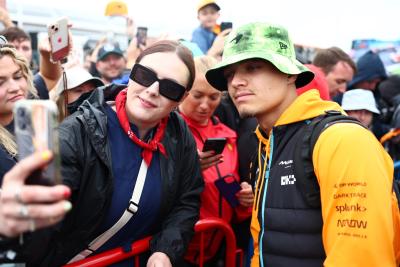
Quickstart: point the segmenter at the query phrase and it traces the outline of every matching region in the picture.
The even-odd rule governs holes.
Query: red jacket
[[[238,154],[236,140],[237,142],[237,133],[222,123],[215,117],[209,121],[206,126],[197,124],[185,115],[181,114],[184,119],[187,123],[195,139],[198,150],[202,151],[204,142],[207,138],[216,137],[227,137],[227,143],[222,153],[224,161],[217,165],[222,176],[229,174],[233,174],[234,178],[240,183],[240,178],[238,174]],[[223,199],[214,183],[218,178],[216,167],[211,167],[201,172],[205,183],[204,191],[201,196],[200,219],[214,217],[218,217],[223,219],[229,223],[234,219],[236,221],[241,221],[251,216],[251,207],[247,208],[240,205],[233,209],[224,198]],[[209,259],[215,255],[221,244],[222,235],[218,233],[209,233],[205,235],[205,260]],[[194,263],[198,263],[199,236],[195,236],[189,246],[185,259]]]

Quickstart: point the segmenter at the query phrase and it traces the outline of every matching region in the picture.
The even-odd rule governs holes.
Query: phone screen
[[[227,140],[226,138],[209,138],[205,141],[202,152],[213,150],[217,154],[221,154],[223,151],[226,144]]]

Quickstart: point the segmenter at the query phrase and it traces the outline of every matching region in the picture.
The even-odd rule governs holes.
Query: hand
[[[61,185],[51,186],[27,185],[23,184],[31,172],[43,166],[51,160],[52,156],[49,151],[40,152],[36,153],[22,160],[18,163],[4,176],[0,198],[0,233],[11,238],[27,231],[34,231],[38,228],[43,228],[59,222],[71,208],[71,203],[65,200],[70,197],[71,191],[67,186]]]
[[[235,195],[239,198],[238,199],[240,204],[241,205],[245,207],[250,207],[253,205],[254,197],[254,196],[251,185],[250,184],[246,182],[243,182],[240,184],[242,189]]]
[[[222,53],[223,51],[225,40],[227,36],[231,31],[233,29],[226,29],[217,35],[211,47],[208,51],[207,54],[214,57],[218,59]]]
[[[146,267],[172,267],[172,265],[169,258],[165,253],[160,252],[156,252],[152,254],[148,260]]]
[[[198,154],[200,159],[200,164],[201,170],[204,170],[210,167],[218,164],[222,162],[223,162],[223,155],[221,154],[214,155],[215,153],[214,151],[210,151],[202,152],[198,150]]]

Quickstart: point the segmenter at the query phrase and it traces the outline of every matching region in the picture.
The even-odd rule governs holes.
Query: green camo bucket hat
[[[206,77],[209,83],[214,87],[222,91],[227,89],[227,82],[223,74],[224,68],[228,66],[244,60],[257,58],[267,60],[282,72],[288,74],[294,74],[298,75],[295,84],[297,88],[305,86],[314,78],[314,74],[296,59],[294,46],[288,35],[287,30],[281,26],[258,22],[244,25],[232,31],[228,36],[225,42],[222,61],[206,72]]]

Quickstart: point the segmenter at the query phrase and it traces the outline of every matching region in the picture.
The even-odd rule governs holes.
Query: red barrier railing
[[[200,234],[200,266],[202,267],[204,263],[204,232],[207,231],[217,229],[223,232],[226,239],[226,246],[225,267],[231,267],[236,266],[236,255],[239,255],[240,266],[242,266],[243,258],[243,252],[239,249],[236,248],[236,237],[230,225],[221,219],[217,218],[209,218],[207,219],[203,219],[197,222],[195,226],[195,230],[196,234]],[[151,236],[146,238],[132,243],[131,247],[131,251],[126,252],[121,248],[112,249],[76,262],[63,266],[66,267],[104,267],[131,257],[134,257],[135,261],[135,266],[139,266],[139,254],[146,252],[149,248],[149,243]]]
[[[131,257],[135,257],[135,266],[139,266],[139,254],[146,252],[149,248],[149,242],[152,237],[148,237],[143,239],[133,242],[131,246],[131,251],[125,252],[122,248],[118,248],[112,249],[84,259],[65,265],[64,267],[104,267],[114,263],[116,263]]]

